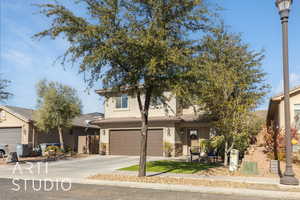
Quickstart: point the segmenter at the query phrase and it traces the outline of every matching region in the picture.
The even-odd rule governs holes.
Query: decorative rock
[[[6,163],[13,163],[18,162],[18,157],[16,152],[10,152],[7,157],[6,159]]]

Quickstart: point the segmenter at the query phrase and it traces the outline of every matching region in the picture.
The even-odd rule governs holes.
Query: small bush
[[[72,148],[70,146],[66,146],[65,149],[66,154],[67,153],[72,152]]]
[[[164,149],[166,156],[171,156],[172,154],[173,149],[173,145],[171,143],[167,142],[165,142],[164,145]]]
[[[106,151],[107,144],[105,143],[101,143],[101,145],[100,146],[102,151]]]
[[[211,146],[210,141],[207,139],[200,139],[199,142],[199,146],[201,151],[205,153],[209,153]]]
[[[57,146],[48,146],[45,150],[45,152],[52,151],[56,151],[54,152],[59,153],[63,151]]]
[[[101,143],[100,146],[101,150],[100,148],[101,151],[101,154],[104,155],[106,154],[107,144],[105,143]]]

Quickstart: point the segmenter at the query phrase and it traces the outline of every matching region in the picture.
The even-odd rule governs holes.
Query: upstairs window
[[[119,109],[124,109],[128,108],[128,95],[126,94],[124,94],[118,97],[116,97],[116,108]]]
[[[294,107],[294,116],[295,126],[299,133],[300,129],[300,104],[295,104]]]

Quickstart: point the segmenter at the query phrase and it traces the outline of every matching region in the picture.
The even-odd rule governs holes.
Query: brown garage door
[[[110,150],[110,154],[113,155],[139,155],[140,143],[140,130],[114,130],[110,131],[110,145],[109,143]],[[148,132],[148,136],[147,155],[152,156],[163,156],[163,133],[162,129],[156,129],[154,130],[149,130]]]

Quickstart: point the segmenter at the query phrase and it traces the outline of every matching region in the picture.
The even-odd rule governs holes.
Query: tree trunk
[[[228,141],[225,141],[225,145],[224,158],[224,166],[227,167],[228,165]]]
[[[148,114],[150,103],[151,96],[152,90],[151,88],[145,88],[146,92],[145,93],[145,100],[144,105],[142,104],[141,95],[139,89],[137,89],[137,98],[141,115],[142,124],[141,129],[141,134],[140,151],[140,155],[139,168],[138,177],[142,177],[146,176],[146,166],[147,148],[147,144],[148,124]]]
[[[142,177],[146,176],[146,164],[147,150],[147,146],[148,124],[148,119],[147,121],[145,117],[146,116],[142,117],[141,138],[140,149],[140,164],[138,177]]]
[[[61,127],[59,125],[58,130],[60,143],[60,147],[63,152],[64,150],[64,144],[63,135],[63,131]]]

